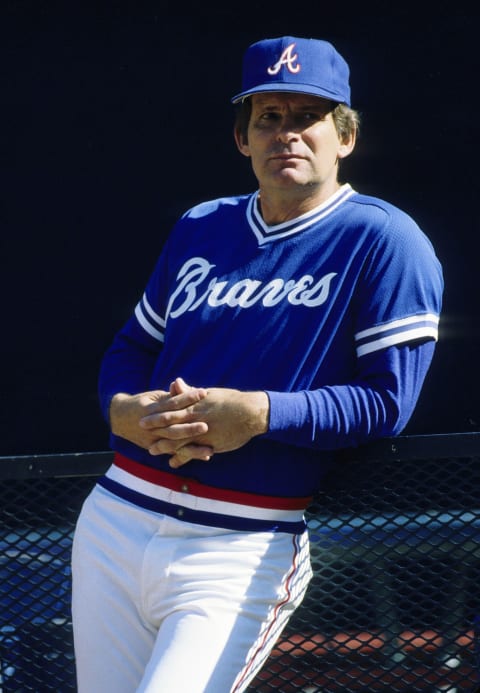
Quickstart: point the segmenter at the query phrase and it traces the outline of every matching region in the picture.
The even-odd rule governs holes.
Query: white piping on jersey
[[[142,298],[143,304],[147,313],[152,317],[154,321],[158,323],[160,327],[165,328],[166,322],[159,314],[155,312],[149,303],[145,292]]]
[[[385,324],[363,330],[355,334],[355,341],[357,345],[356,351],[358,356],[362,356],[369,353],[395,345],[420,339],[431,339],[438,340],[438,334],[439,316],[434,314],[428,313],[395,320]],[[358,345],[360,341],[364,340],[369,337],[368,342]],[[413,326],[409,329],[403,329],[409,326]]]
[[[150,307],[146,298],[145,293],[142,298],[141,302],[139,302],[135,308],[135,315],[139,323],[145,331],[149,334],[154,338],[163,343],[164,339],[164,334],[158,330],[153,327],[146,319],[143,314],[141,308],[142,303],[145,307],[146,311],[150,313],[152,317],[156,316],[161,327],[165,327],[165,321],[163,320],[150,309],[150,312],[148,309]]]
[[[439,316],[431,313],[426,314],[417,315],[406,318],[395,320],[385,324],[363,330],[355,334],[355,340],[359,340],[385,331],[394,329],[419,322],[432,322],[438,326],[439,322]]]
[[[264,221],[260,214],[258,207],[258,200],[259,192],[254,193],[251,197],[248,204],[246,213],[248,222],[260,245],[277,239],[286,237],[298,232],[317,222],[331,213],[341,204],[355,193],[351,186],[348,183],[341,186],[338,191],[325,202],[304,214],[292,220],[278,224],[269,226]]]
[[[436,342],[438,338],[438,331],[434,328],[424,327],[394,334],[374,341],[357,348],[357,354],[359,357],[372,352],[392,346],[424,338],[433,338]]]

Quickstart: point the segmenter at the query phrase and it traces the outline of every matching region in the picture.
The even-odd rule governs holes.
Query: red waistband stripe
[[[130,490],[161,502],[198,511],[259,520],[286,522],[302,522],[303,514],[311,499],[310,497],[295,498],[274,497],[234,491],[209,486],[191,479],[152,468],[115,453],[114,462],[105,476],[112,481]]]

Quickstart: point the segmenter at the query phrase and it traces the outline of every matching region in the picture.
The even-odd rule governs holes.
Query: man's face
[[[352,147],[340,140],[336,130],[332,115],[333,103],[323,98],[300,94],[274,92],[252,95],[252,112],[248,128],[248,140],[240,140],[237,135],[237,144],[244,155],[251,157],[253,170],[263,190],[302,188],[309,187],[328,187],[336,182],[338,160],[350,153]]]

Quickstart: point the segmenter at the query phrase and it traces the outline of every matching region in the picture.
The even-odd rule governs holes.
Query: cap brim
[[[349,105],[349,101],[344,94],[341,94],[307,84],[295,84],[278,82],[274,83],[270,82],[265,84],[255,86],[254,88],[244,91],[234,96],[230,101],[234,104],[253,94],[258,93],[280,92],[287,93],[298,93],[316,96]]]

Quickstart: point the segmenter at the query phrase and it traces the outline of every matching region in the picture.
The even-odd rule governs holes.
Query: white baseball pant
[[[244,691],[263,665],[280,633],[304,596],[311,574],[307,532],[301,535],[271,532],[241,532],[193,524],[140,508],[117,497],[101,487],[96,487],[87,499],[79,516],[73,544],[72,568],[73,578],[72,603],[74,638],[79,693],[237,693]]]

